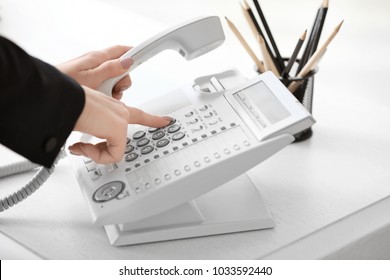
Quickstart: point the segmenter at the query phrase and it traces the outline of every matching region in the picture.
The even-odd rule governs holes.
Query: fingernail
[[[120,60],[120,65],[121,63],[122,68],[126,69],[130,67],[133,63],[133,59],[131,57],[127,57],[125,58],[124,58]]]
[[[75,152],[73,148],[70,146],[68,149],[71,154],[74,155],[80,156],[81,154]]]
[[[123,96],[123,92],[116,92],[118,93],[113,93],[113,97],[116,99],[120,100]]]
[[[176,119],[173,118],[168,116],[163,116],[162,118],[167,121],[171,123],[172,122]]]
[[[168,116],[163,116],[162,118],[165,120],[170,121],[170,122],[174,120],[172,117]]]

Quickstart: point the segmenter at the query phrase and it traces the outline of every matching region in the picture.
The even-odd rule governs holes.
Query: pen
[[[260,73],[264,73],[266,71],[263,64],[262,63],[257,57],[249,45],[245,40],[241,34],[232,22],[226,17],[225,18],[229,27],[235,35],[241,44],[247,52],[252,59],[256,65]]]
[[[261,20],[268,37],[272,46],[274,50],[277,63],[276,64],[280,72],[283,71],[284,67],[284,63],[273,37],[270,29],[263,13],[259,3],[259,0],[254,0],[253,2]]]
[[[297,77],[302,78],[306,76],[313,68],[316,65],[328,46],[332,41],[340,29],[344,21],[343,19],[336,27],[328,38],[320,48],[316,50],[316,51],[298,74]],[[297,82],[294,82],[289,85],[289,90],[291,85],[292,88],[292,85]]]
[[[297,58],[299,52],[305,40],[307,32],[307,30],[305,30],[305,31],[300,37],[292,54],[286,66],[281,75],[285,80],[287,78],[292,67]]]

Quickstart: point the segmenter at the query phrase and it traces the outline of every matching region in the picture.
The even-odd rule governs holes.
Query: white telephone
[[[310,114],[271,72],[267,72],[248,82],[234,69],[225,72],[198,78],[195,82],[160,97],[140,107],[151,113],[173,116],[174,121],[166,127],[158,129],[132,125],[128,129],[128,137],[126,151],[119,163],[104,165],[97,164],[89,159],[69,155],[76,171],[78,181],[95,223],[104,226],[112,244],[121,245],[253,229],[252,225],[239,228],[239,222],[225,223],[197,205],[196,200],[222,185],[231,191],[245,191],[245,185],[252,184],[244,173],[295,140],[293,135],[312,126],[315,122]],[[167,30],[153,37],[124,55],[133,57],[135,62],[129,71],[166,48],[175,49],[187,59],[191,59],[207,52],[222,44],[224,35],[219,17],[212,16],[199,18]],[[100,90],[110,95],[114,83],[123,76],[105,81]],[[249,215],[244,208],[242,217]],[[228,206],[222,212],[228,213]]]
[[[68,155],[75,169],[77,179],[95,223],[104,227],[112,245],[123,245],[258,229],[272,227],[273,223],[256,187],[245,172],[295,140],[293,135],[312,126],[315,122],[311,115],[272,73],[268,72],[248,81],[237,70],[229,70],[224,72],[197,78],[188,85],[145,104],[141,108],[150,113],[173,116],[174,121],[166,127],[158,129],[132,125],[128,127],[128,136],[126,150],[121,161],[115,164],[99,165],[87,158]],[[123,57],[131,57],[135,60],[129,71],[165,49],[174,49],[187,59],[195,58],[221,45],[225,38],[220,20],[217,16],[198,18],[166,30],[127,52]],[[0,212],[9,208],[26,198],[43,184],[54,170],[42,167],[31,181],[18,191],[0,200]],[[20,172],[36,166],[23,162],[0,169],[0,177]],[[100,90],[110,95],[114,84],[123,76],[104,81]]]

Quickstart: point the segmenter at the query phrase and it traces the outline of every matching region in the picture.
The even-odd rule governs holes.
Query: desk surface
[[[272,258],[390,258],[389,227],[390,183],[390,95],[387,89],[387,72],[389,59],[385,55],[390,47],[388,10],[390,5],[389,1],[375,0],[368,3],[352,1],[331,1],[323,33],[325,37],[341,19],[346,19],[342,29],[329,48],[316,77],[313,113],[317,121],[312,139],[291,145],[249,172],[250,177],[259,184],[261,192],[273,216],[276,225],[274,229],[115,248],[109,245],[104,230],[93,225],[68,161],[64,159],[45,185],[27,201],[0,215],[1,248],[12,248],[1,243],[8,239],[26,248],[35,256],[52,259],[237,259]],[[58,63],[88,51],[116,44],[136,44],[171,24],[202,14],[226,15],[237,23],[249,38],[250,32],[245,26],[237,1],[180,1],[176,0],[162,1],[87,0],[81,1],[20,1],[2,0],[0,32],[14,40],[32,54],[53,63]],[[198,76],[236,67],[246,76],[254,76],[252,63],[226,27],[227,41],[221,48],[194,61],[184,62],[174,54],[162,54],[132,73],[133,86],[126,95],[125,101],[130,104],[138,104],[179,86]],[[320,1],[301,0],[290,3],[275,1],[262,1],[266,15],[282,54],[289,55],[298,37],[306,28],[310,28]],[[8,186],[26,182],[31,173],[0,180],[1,195],[9,190]],[[0,157],[1,164],[10,159],[5,151]],[[369,17],[361,17],[369,11]],[[29,258],[28,253],[20,258]],[[278,7],[285,4],[283,11]]]

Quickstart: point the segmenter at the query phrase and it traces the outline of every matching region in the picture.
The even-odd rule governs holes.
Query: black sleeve
[[[69,77],[63,74],[54,67],[42,61],[30,56],[15,44],[0,36],[0,143],[30,160],[39,164],[50,167],[73,128],[84,107],[85,97],[82,87]]]

